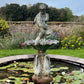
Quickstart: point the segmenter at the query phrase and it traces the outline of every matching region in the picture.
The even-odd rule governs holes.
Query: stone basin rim
[[[55,59],[60,61],[60,60],[64,62],[68,63],[79,66],[84,68],[84,59],[82,58],[74,57],[62,55],[60,55],[48,54],[48,55],[51,59]],[[12,61],[12,62],[15,61],[22,60],[33,59],[35,54],[29,54],[27,55],[17,55],[11,56],[0,58],[0,66],[3,64],[5,64]]]

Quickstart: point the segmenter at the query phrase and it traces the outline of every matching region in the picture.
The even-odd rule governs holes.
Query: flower
[[[79,37],[78,40],[81,40],[82,38],[83,37]]]
[[[54,32],[54,35],[57,36],[60,34],[58,32]]]
[[[74,74],[74,72],[72,72],[71,71],[70,76],[73,76]]]
[[[78,40],[75,42],[78,43]]]
[[[16,64],[13,65],[16,67]]]
[[[53,82],[55,82],[55,78],[53,78]]]
[[[67,46],[67,44],[64,45]]]
[[[18,73],[17,71],[16,73]]]
[[[28,72],[26,70],[23,72]]]
[[[25,43],[21,43],[21,47],[22,49],[25,45]]]
[[[74,45],[72,45],[70,46],[74,47]]]
[[[11,69],[9,68],[6,70],[11,71]]]
[[[77,44],[80,45],[80,43]]]
[[[31,79],[28,78],[26,79],[23,80],[29,81]]]
[[[10,83],[11,80],[7,79],[9,80],[6,80],[7,83]]]
[[[82,37],[79,38],[82,39]]]
[[[5,36],[3,35],[9,33],[7,32],[9,28],[9,26],[7,22],[3,20],[0,20],[0,35],[3,36]]]
[[[72,38],[76,38],[76,35],[73,35]]]
[[[65,72],[60,73],[63,75],[65,75]]]
[[[80,47],[77,48],[80,49]]]
[[[25,46],[25,43],[21,43],[21,46]]]
[[[0,29],[3,30],[3,28]]]
[[[16,61],[13,62],[16,63]]]
[[[67,37],[65,37],[65,39],[66,41]]]

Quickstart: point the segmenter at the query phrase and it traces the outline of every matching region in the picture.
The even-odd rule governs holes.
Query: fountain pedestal
[[[32,80],[36,83],[43,84],[47,83],[45,84],[50,84],[50,83],[52,80],[53,79],[51,75],[50,74],[50,59],[46,53],[46,51],[40,50],[38,50],[38,55],[36,55],[34,63],[34,75],[32,76]]]
[[[32,80],[33,80],[35,84],[51,84],[49,83],[53,80],[52,76],[48,75],[50,76],[42,76],[44,77],[40,76],[34,75],[32,76]]]
[[[44,45],[42,41],[43,40],[39,40],[39,42],[36,46],[35,41],[36,40],[32,40],[30,41],[25,41],[25,45],[26,44],[29,46],[31,46],[38,51],[38,53],[35,57],[34,62],[34,75],[32,76],[32,80],[33,80],[35,84],[50,84],[50,83],[53,79],[53,78],[50,74],[50,59],[48,55],[46,54],[46,50],[53,45],[55,45],[60,42],[56,40],[45,40]]]

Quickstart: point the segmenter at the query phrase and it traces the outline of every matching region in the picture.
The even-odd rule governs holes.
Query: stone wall
[[[33,25],[33,21],[8,21],[8,23],[10,27],[10,31],[12,34],[18,32],[26,33],[24,32],[32,33],[30,32],[34,31],[38,30],[34,24]],[[46,23],[48,24],[50,28],[54,30],[55,31],[62,30],[66,31],[64,30],[70,29],[76,27],[82,27],[84,24],[84,23],[76,22],[50,22]]]

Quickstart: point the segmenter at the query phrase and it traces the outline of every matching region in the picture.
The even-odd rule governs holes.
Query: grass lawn
[[[75,57],[84,58],[84,49],[76,50],[78,49],[74,50],[66,49],[65,50],[61,49],[51,49],[46,51],[48,52],[46,53],[51,54],[64,55]],[[0,50],[0,57],[5,57],[15,55],[29,54],[36,54],[38,52],[36,50],[31,48],[32,49],[21,49],[7,50]]]

